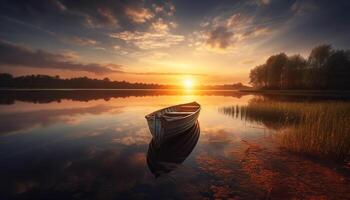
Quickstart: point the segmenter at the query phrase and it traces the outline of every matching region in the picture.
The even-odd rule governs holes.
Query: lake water
[[[0,199],[230,199],[350,199],[349,166],[330,161],[323,161],[299,155],[280,148],[274,140],[274,130],[261,123],[226,114],[221,111],[223,107],[246,105],[258,96],[222,91],[206,91],[202,92],[186,91],[181,92],[173,91],[73,91],[8,91],[0,94]],[[202,107],[199,119],[200,132],[198,141],[184,158],[177,158],[177,154],[170,151],[159,152],[167,161],[180,160],[180,163],[173,163],[172,170],[157,177],[150,171],[150,159],[161,164],[166,161],[154,158],[147,158],[152,138],[144,116],[160,108],[196,100]],[[176,147],[181,150],[181,145],[186,139],[180,139]],[[287,101],[300,101],[300,98],[293,98]],[[314,98],[306,97],[305,99],[312,102]]]

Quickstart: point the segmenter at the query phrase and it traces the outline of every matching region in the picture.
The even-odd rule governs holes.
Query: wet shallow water
[[[163,199],[167,198],[174,199],[294,199],[350,199],[349,168],[340,164],[322,161],[294,154],[279,148],[273,139],[273,132],[262,124],[227,115],[219,111],[222,107],[235,105],[246,105],[256,96],[222,92],[186,92],[179,94],[175,92],[140,92],[134,91],[94,92],[62,91],[30,92],[11,92],[0,96],[0,171],[1,199]],[[168,106],[197,100],[202,107],[199,119],[200,132],[198,140],[182,164],[174,166],[172,171],[156,178],[148,166],[147,157],[151,136],[144,116],[152,111]],[[169,153],[170,160],[177,155]]]

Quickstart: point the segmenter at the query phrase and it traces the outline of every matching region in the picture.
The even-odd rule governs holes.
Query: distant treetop
[[[299,55],[287,56],[284,52],[276,55],[270,56],[264,64],[257,66],[250,71],[250,82],[255,88],[270,89],[316,89],[320,90],[325,89],[339,90],[350,89],[350,50],[334,50],[331,45],[325,44],[313,48],[307,60]]]

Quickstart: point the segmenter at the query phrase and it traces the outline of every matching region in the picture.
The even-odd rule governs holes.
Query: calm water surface
[[[348,169],[331,163],[325,163],[293,154],[278,148],[273,139],[273,132],[260,123],[256,123],[227,115],[219,111],[222,107],[235,105],[245,105],[256,96],[225,93],[184,93],[180,95],[172,93],[162,94],[145,92],[116,92],[112,94],[99,91],[95,92],[60,91],[56,92],[20,92],[2,95],[0,103],[0,199],[174,199],[270,199],[304,199],[345,199],[350,197]],[[184,158],[177,158],[178,154],[164,151],[163,159],[185,161],[173,165],[171,171],[156,178],[150,169],[147,157],[152,139],[144,116],[152,111],[168,106],[197,100],[203,106],[199,118],[200,132],[198,141]],[[181,148],[181,144],[174,144],[177,148]]]

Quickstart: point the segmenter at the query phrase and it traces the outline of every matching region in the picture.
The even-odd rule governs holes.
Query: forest
[[[302,89],[325,90],[343,90],[350,89],[350,50],[335,50],[331,45],[326,44],[315,47],[311,51],[307,59],[299,55],[288,56],[284,53],[277,54],[269,57],[264,64],[257,66],[250,71],[250,82],[255,88],[266,89]]]

